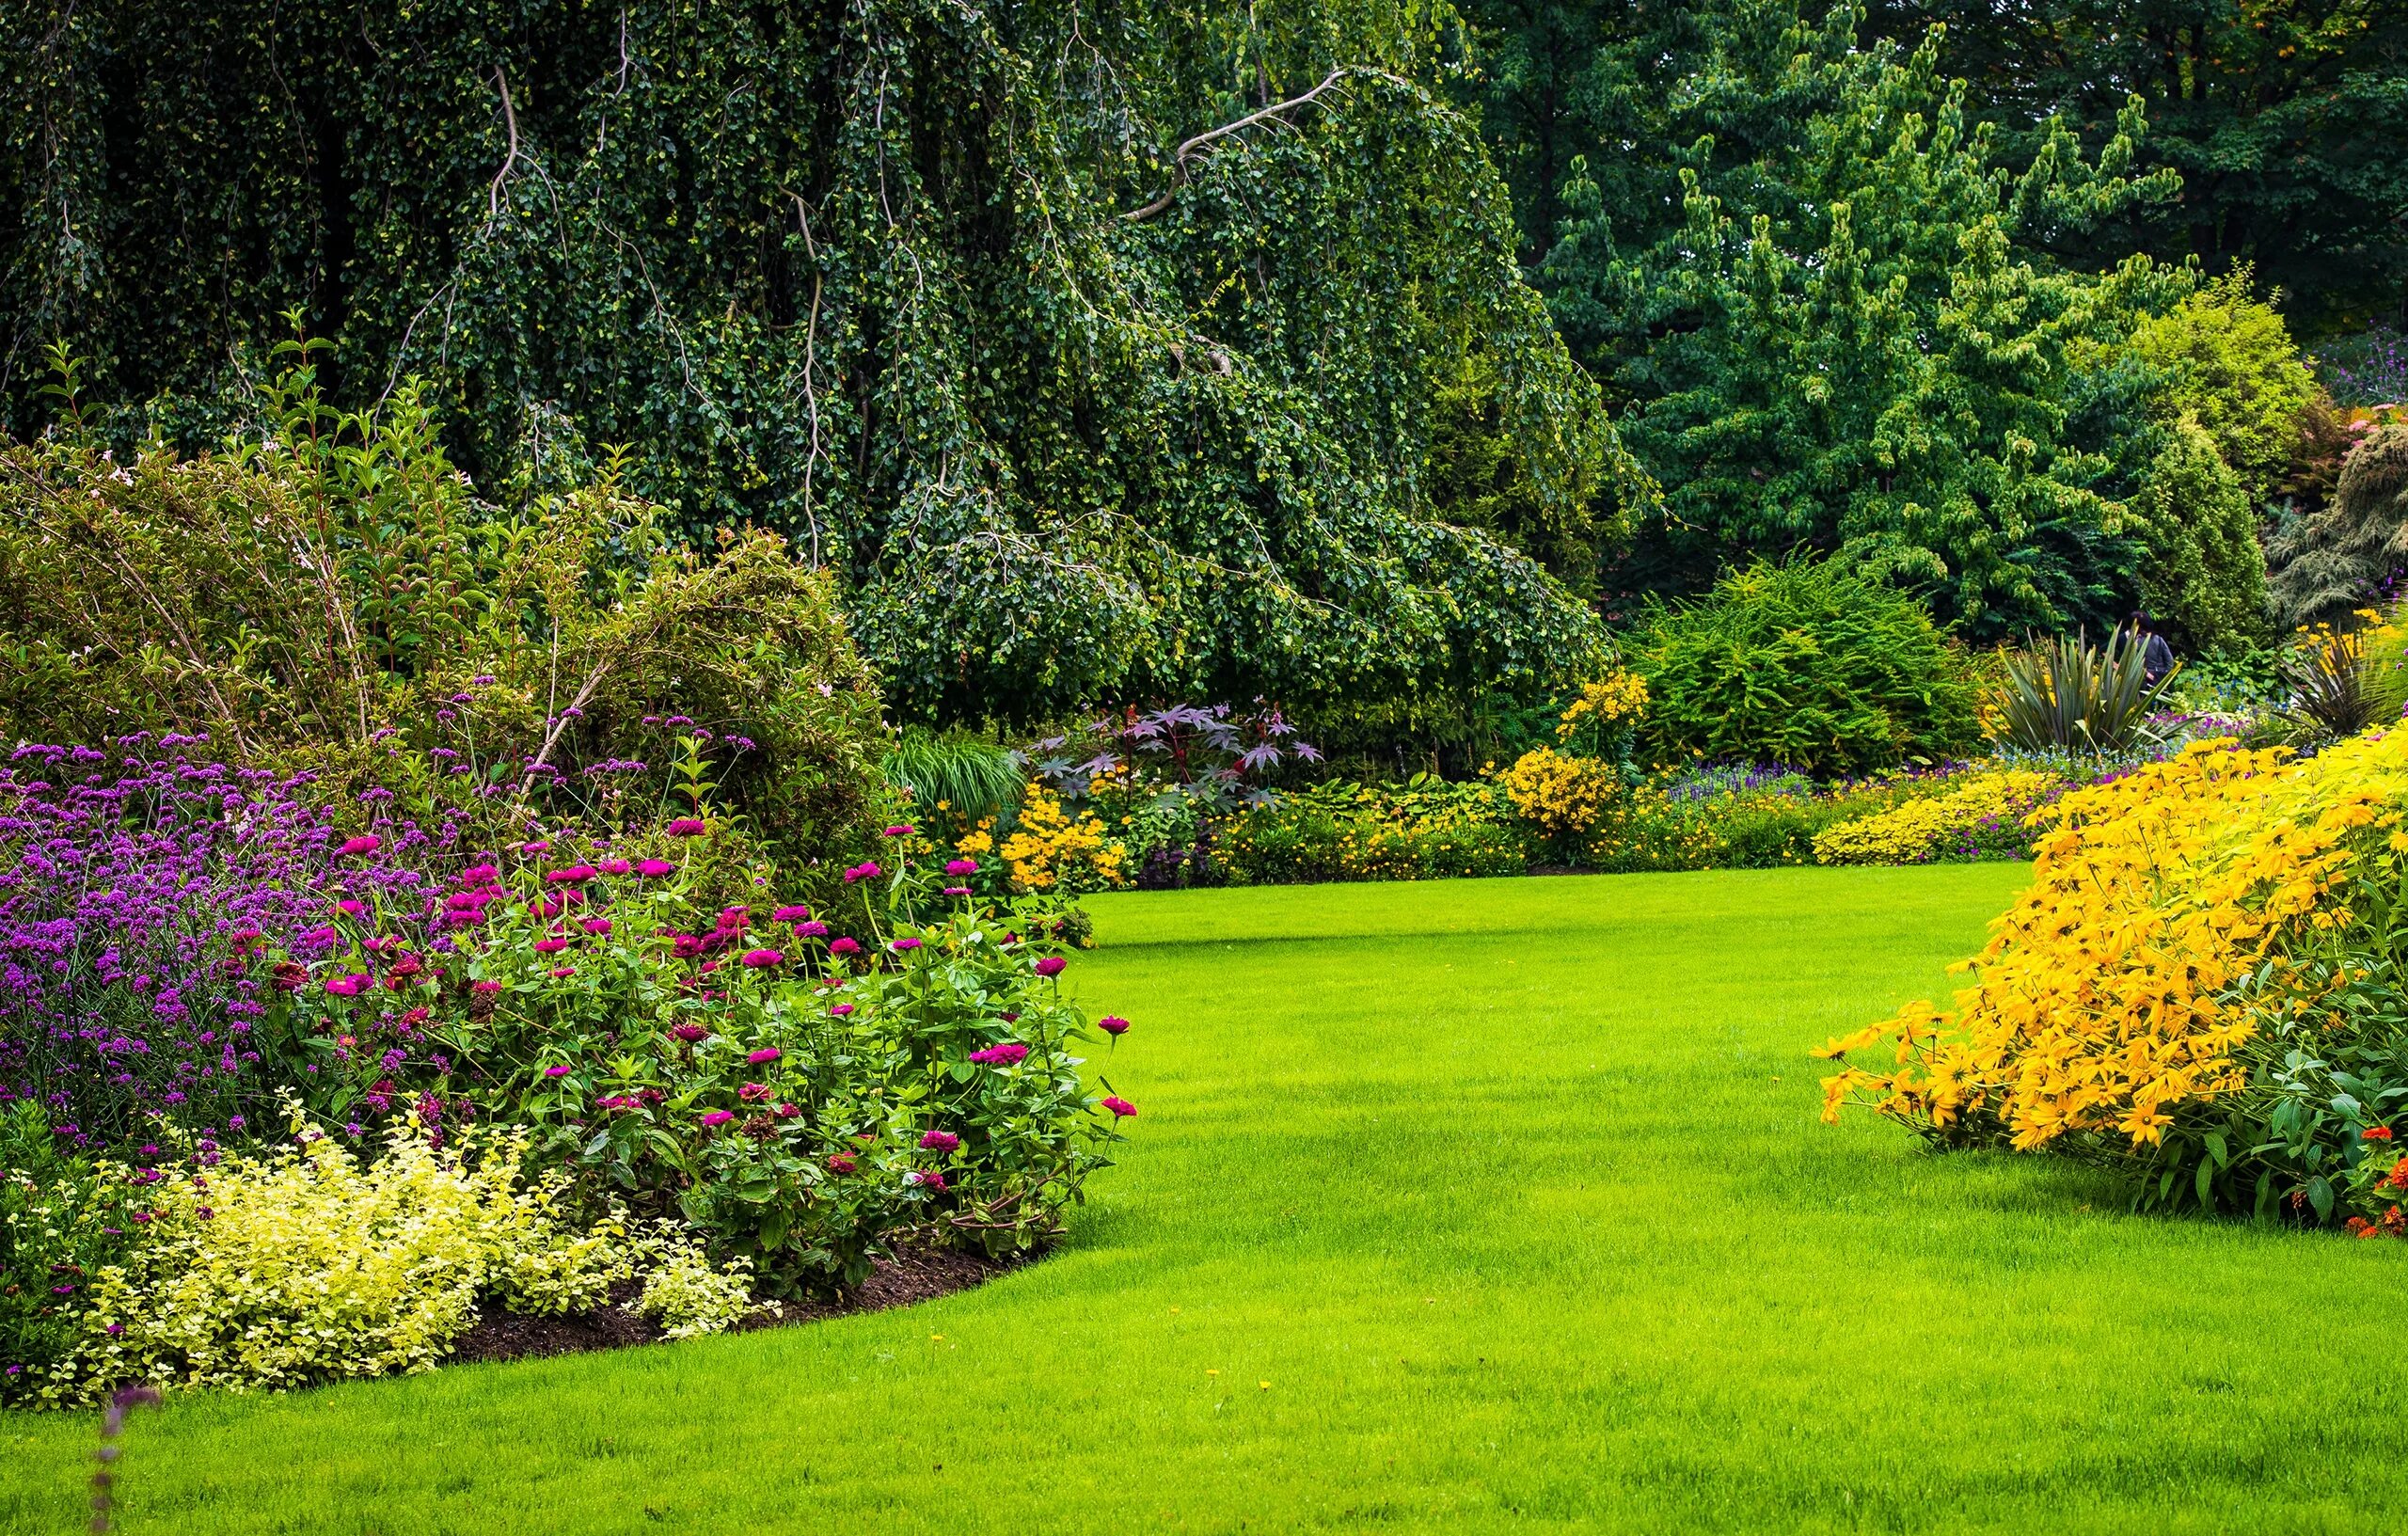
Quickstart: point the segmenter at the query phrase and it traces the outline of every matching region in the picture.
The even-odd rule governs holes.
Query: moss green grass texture
[[[2398,1469],[2397,1306],[2408,1275],[2395,1245],[2117,1215],[2107,1193],[2062,1162],[1926,1154],[1892,1126],[1820,1126],[1811,1045],[1941,989],[2023,872],[1996,865],[1455,882],[1110,897],[1095,904],[1103,945],[1068,978],[1136,1023],[1107,1074],[1142,1110],[1122,1164],[1099,1181],[1067,1252],[984,1289],[906,1312],[626,1353],[447,1371],[277,1399],[187,1399],[133,1423],[120,1470],[125,1531],[216,1533],[1716,1530],[2273,1531],[2363,1528],[2362,1496]],[[79,1529],[94,1432],[90,1418],[0,1417],[0,1530]]]

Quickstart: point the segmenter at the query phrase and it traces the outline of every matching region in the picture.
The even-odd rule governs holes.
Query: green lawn
[[[1972,948],[2022,871],[1981,866],[1540,879],[1122,896],[1096,903],[1102,949],[1071,967],[1085,997],[1136,1021],[1109,1075],[1142,1109],[1122,1165],[1101,1178],[1069,1250],[1026,1273],[923,1308],[784,1331],[251,1401],[188,1399],[134,1425],[123,1467],[125,1530],[143,1532],[1036,1532],[1083,1530],[2359,1530],[2396,1500],[2408,1396],[2397,1363],[2408,1258],[2397,1246],[2119,1216],[2080,1174],[2044,1161],[1923,1154],[1901,1130],[1861,1120],[1823,1128],[1809,1046],[1947,985],[1942,964]],[[80,1529],[91,1420],[0,1417],[0,1530]]]

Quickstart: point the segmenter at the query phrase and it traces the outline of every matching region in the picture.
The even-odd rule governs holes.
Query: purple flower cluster
[[[106,749],[22,746],[0,770],[0,1103],[34,1097],[47,1103],[62,1139],[80,1147],[137,1132],[154,1111],[211,1128],[269,1107],[254,1033],[301,978],[295,961],[271,968],[266,956],[328,954],[338,946],[333,912],[356,911],[423,927],[444,890],[420,869],[456,857],[460,830],[376,817],[373,831],[353,831],[303,795],[312,781],[199,760],[181,751],[196,739],[121,736]]]

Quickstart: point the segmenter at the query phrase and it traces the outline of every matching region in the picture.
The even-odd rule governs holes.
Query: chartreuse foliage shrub
[[[430,406],[407,385],[372,414],[346,417],[327,405],[307,349],[296,342],[291,366],[261,391],[254,417],[216,451],[188,457],[151,442],[122,463],[83,430],[0,451],[0,736],[90,743],[135,730],[208,737],[221,761],[313,772],[328,803],[378,788],[420,816],[466,808],[496,836],[568,816],[610,825],[656,811],[673,784],[678,726],[696,726],[712,751],[711,794],[746,816],[751,834],[839,867],[865,852],[879,800],[879,696],[837,610],[835,585],[767,532],[744,532],[707,551],[686,543],[607,466],[593,477],[497,504],[483,499],[443,451]]]
[[[2251,752],[2226,742],[2194,743],[2176,758],[2066,796],[2038,851],[2033,886],[1996,925],[1953,1008],[1910,1003],[1893,1022],[1833,1040],[1822,1053],[1844,1062],[1825,1082],[1828,1116],[1853,1101],[1944,1143],[2053,1151],[2106,1164],[2127,1177],[2136,1203],[2341,1223],[2372,1236],[2400,1229],[2393,1137],[2408,1119],[2408,1011],[2400,1008],[2403,881],[2408,879],[2408,732],[2368,732],[2300,763],[2280,749]],[[1844,1058],[1877,1043],[1895,1059],[1858,1068]]]
[[[1529,831],[1517,823],[1501,786],[1492,781],[1452,784],[1425,777],[1397,787],[1336,782],[1279,797],[1275,804],[1252,809],[1226,822],[1212,844],[1210,854],[1223,876],[1237,883],[1362,879],[1418,879],[1519,874],[1525,872],[1537,847]]]
[[[1817,862],[1829,864],[1856,863],[1896,864],[2030,856],[2036,836],[2028,818],[2065,791],[2067,782],[2056,772],[2036,768],[2011,768],[1972,772],[1942,792],[1907,800],[1892,808],[1841,822],[1815,834],[1812,842]]]
[[[2162,313],[2140,319],[2128,344],[2132,354],[2167,375],[2155,396],[2158,412],[2170,424],[2188,420],[2205,434],[2214,452],[2235,474],[2245,506],[2262,503],[2291,462],[2304,430],[2305,417],[2320,389],[2279,312],[2253,295],[2254,271],[2244,263],[2208,282]]]
[[[1756,563],[1728,573],[1702,598],[1656,610],[1636,640],[1630,665],[1646,678],[1648,703],[1642,739],[1661,758],[1782,763],[1814,775],[1846,776],[1894,767],[1913,756],[1949,756],[1976,740],[1979,690],[1975,666],[1912,597],[1835,559]]]

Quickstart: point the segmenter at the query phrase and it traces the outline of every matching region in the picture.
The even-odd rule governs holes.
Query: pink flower
[[[943,1174],[935,1170],[915,1170],[907,1176],[907,1181],[938,1192],[943,1192],[947,1187]]]
[[[1110,1036],[1117,1037],[1126,1033],[1130,1027],[1130,1021],[1122,1018],[1107,1015],[1098,1021],[1098,1027]]]
[[[636,865],[636,873],[646,878],[659,878],[673,874],[675,866],[668,862],[657,859],[645,859]]]
[[[706,835],[707,827],[705,821],[695,818],[679,818],[671,821],[664,830],[668,835],[674,837],[686,837]]]
[[[985,1065],[1014,1065],[1025,1059],[1030,1052],[1026,1045],[1016,1042],[1006,1042],[974,1053],[968,1058],[971,1062]]]
[[[923,941],[917,938],[907,937],[896,939],[891,942],[890,948],[898,953],[906,953],[923,946]]]
[[[973,894],[969,887],[958,886],[949,886],[943,889],[943,894],[948,896],[967,896]]]
[[[917,830],[910,824],[896,824],[884,828],[884,835],[890,838],[897,838],[911,835]]]
[[[757,949],[744,953],[740,961],[745,967],[757,969],[780,964],[784,958],[782,952],[772,949]]]
[[[815,920],[798,923],[796,926],[797,935],[806,938],[824,938],[830,930],[825,923]]]
[[[337,909],[348,915],[356,917],[363,914],[366,911],[364,904],[356,900],[345,899],[337,902]]]
[[[918,1146],[923,1149],[947,1153],[957,1150],[960,1144],[960,1139],[958,1134],[939,1130],[929,1130],[919,1139]]]
[[[705,1039],[708,1031],[703,1026],[689,1022],[673,1026],[671,1031],[672,1035],[679,1040],[691,1043]]]
[[[968,858],[958,858],[948,862],[944,866],[944,873],[949,876],[958,877],[965,877],[975,872],[979,866],[975,861]]]
[[[596,917],[584,920],[581,926],[586,933],[597,935],[609,935],[612,930],[612,921],[607,918]]]
[[[465,886],[476,886],[494,879],[499,872],[496,866],[490,863],[480,863],[463,871],[460,877],[460,883]]]
[[[548,881],[558,883],[580,883],[596,878],[598,872],[590,865],[578,864],[564,868],[547,872],[544,878]]]
[[[1116,1097],[1106,1097],[1101,1103],[1117,1118],[1134,1116],[1137,1113],[1135,1106],[1125,1100]]]
[[[372,833],[349,838],[338,848],[339,855],[346,856],[372,854],[382,847],[382,838]]]
[[[343,976],[328,979],[325,984],[325,990],[328,993],[341,996],[356,996],[370,977],[358,974],[348,974]]]
[[[830,1012],[832,1017],[844,1018],[852,1014],[855,1010],[855,1006],[849,1003],[840,1003],[831,1007]]]
[[[569,1074],[572,1069],[570,1066],[563,1064],[556,1064],[546,1068],[543,1074],[547,1078],[559,1078]]]
[[[861,954],[861,946],[858,942],[848,937],[840,937],[832,942],[830,948],[831,956],[848,957]]]
[[[723,909],[720,914],[716,925],[719,929],[731,931],[743,928],[749,924],[749,908],[740,906]]]
[[[806,906],[794,905],[776,908],[771,914],[773,920],[790,923],[800,923],[810,919],[812,915],[811,909]]]
[[[551,954],[565,950],[569,945],[569,941],[563,938],[547,938],[536,942],[533,947],[538,953]]]
[[[597,866],[600,873],[612,876],[624,876],[631,872],[633,867],[629,862],[624,859],[612,859],[605,861]]]
[[[703,1115],[700,1122],[704,1127],[714,1128],[726,1124],[734,1120],[736,1116],[733,1112],[722,1110],[715,1110]]]
[[[773,1090],[767,1085],[752,1083],[746,1083],[739,1087],[738,1097],[741,1101],[750,1102],[757,1102],[765,1101],[771,1097]]]
[[[1035,967],[1036,974],[1041,977],[1051,977],[1058,975],[1066,967],[1067,963],[1066,959],[1060,957],[1045,957],[1037,961]]]
[[[547,851],[552,847],[551,842],[545,840],[538,840],[525,843],[520,846],[520,851],[528,853],[538,853]]]
[[[556,968],[549,972],[550,976],[555,979],[564,979],[575,976],[576,973],[573,968]]]
[[[488,995],[499,992],[503,990],[501,983],[486,980],[471,981],[470,990],[472,993]]]
[[[841,1175],[853,1173],[858,1164],[853,1154],[840,1152],[831,1156],[828,1161],[828,1166],[832,1172]]]
[[[868,862],[845,870],[842,878],[846,883],[853,883],[864,879],[876,879],[883,873],[881,868],[876,862]]]
[[[746,1058],[748,1063],[759,1065],[776,1061],[782,1058],[782,1051],[775,1047],[763,1047],[751,1052]]]

